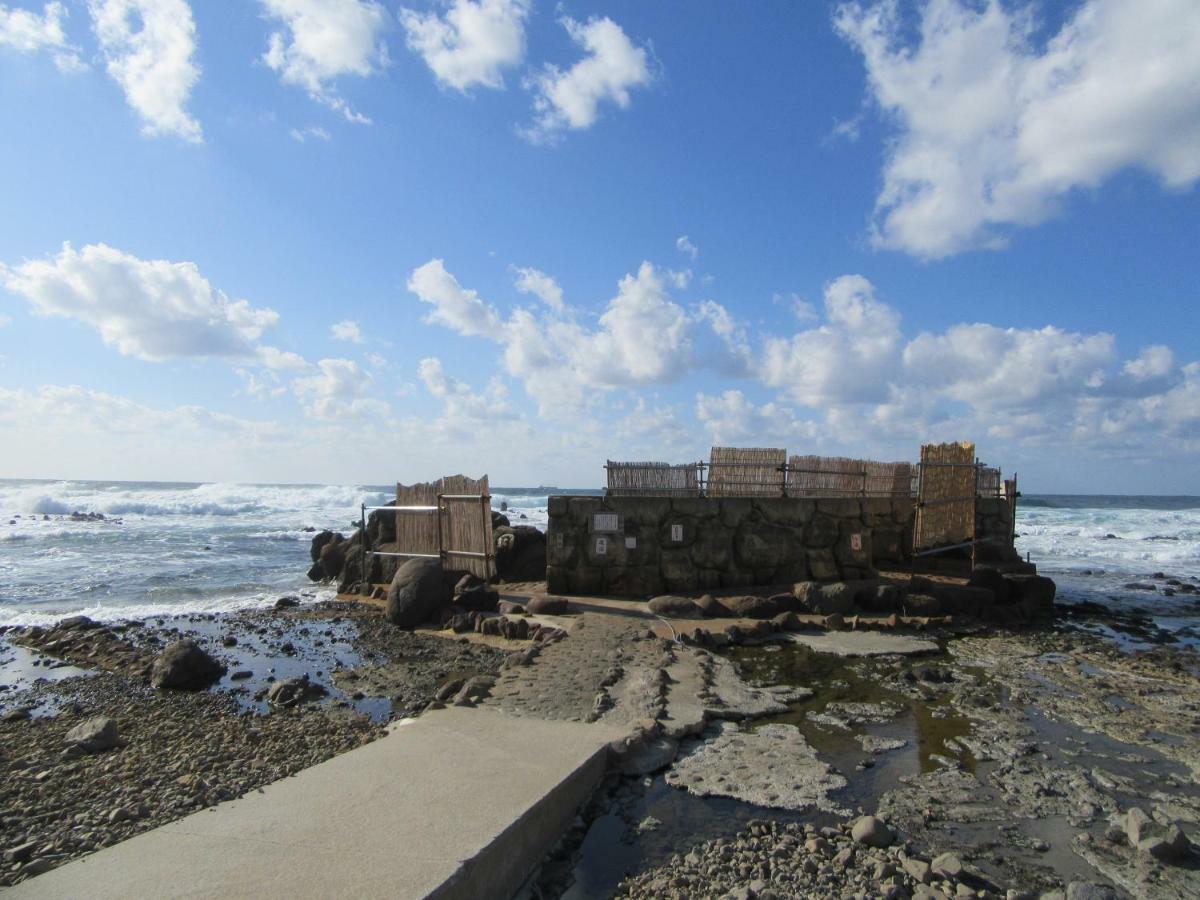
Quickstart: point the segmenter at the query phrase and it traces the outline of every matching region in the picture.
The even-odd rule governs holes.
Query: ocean
[[[276,485],[74,481],[0,480],[0,625],[45,624],[63,616],[78,613],[105,620],[256,607],[289,593],[324,598],[332,593],[307,581],[308,551],[313,532],[329,528],[350,534],[362,503],[377,505],[390,499],[388,486]],[[1059,583],[1059,598],[1065,601],[1093,600],[1117,609],[1149,612],[1161,629],[1194,633],[1200,626],[1200,600],[1194,595],[1166,596],[1126,587],[1160,574],[1186,581],[1200,576],[1200,497],[1143,497],[1027,495],[1018,503],[1017,548]],[[493,508],[505,507],[513,523],[546,527],[546,489],[493,488]]]

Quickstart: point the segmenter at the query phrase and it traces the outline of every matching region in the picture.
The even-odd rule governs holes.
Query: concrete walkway
[[[608,742],[623,735],[605,726],[514,717],[496,710],[449,707],[397,725],[384,738],[334,758],[249,795],[142,834],[23,883],[4,893],[5,900],[22,898],[307,897],[469,898],[510,897],[559,837],[603,775]]]

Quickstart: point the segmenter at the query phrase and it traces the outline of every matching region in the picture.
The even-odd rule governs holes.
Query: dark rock
[[[906,615],[923,617],[940,615],[942,608],[941,603],[936,597],[929,594],[909,593],[903,605]]]
[[[732,617],[767,620],[772,618],[780,612],[777,603],[771,598],[755,596],[736,596],[722,598],[721,603],[729,612]]]
[[[860,590],[857,596],[858,603],[865,609],[872,612],[893,612],[899,609],[903,601],[903,594],[895,584],[881,584]]]
[[[972,570],[967,582],[968,586],[987,589],[993,592],[995,605],[1007,606],[1012,599],[1012,584],[996,569],[989,566],[978,566]]]
[[[510,526],[510,519],[501,512],[493,510],[491,514],[493,531],[501,527],[506,527]]]
[[[493,612],[497,610],[499,599],[498,591],[474,576],[464,576],[457,585],[453,601],[454,606],[470,611]],[[468,578],[474,579],[464,587]]]
[[[274,604],[274,608],[278,610],[297,607],[300,603],[299,598],[294,596],[286,596],[278,599]]]
[[[670,595],[665,595],[652,598],[648,604],[649,610],[657,615],[666,617],[685,618],[702,617],[703,613],[693,600],[689,598]]]
[[[77,615],[64,618],[57,623],[55,627],[61,630],[89,630],[101,627],[101,625],[88,617],[83,615]]]
[[[219,680],[226,670],[225,666],[213,658],[189,638],[168,645],[152,662],[150,679],[153,686],[160,689],[200,690]]]
[[[7,723],[27,720],[31,718],[30,710],[24,707],[19,707],[5,711],[0,717],[0,722]]]
[[[810,601],[813,611],[819,614],[828,615],[836,613],[844,615],[850,613],[855,605],[856,591],[850,586],[842,582],[823,585]]]
[[[801,610],[801,603],[793,593],[780,593],[771,596],[769,599],[775,603],[777,609],[781,612],[797,612]]]
[[[729,613],[728,609],[718,600],[710,594],[704,594],[693,601],[696,606],[704,617],[711,618],[727,617]]]
[[[538,594],[531,597],[526,606],[527,612],[532,615],[562,615],[569,613],[569,606],[566,598],[543,594]]]
[[[512,601],[504,600],[500,600],[497,604],[497,610],[500,614],[513,616],[518,615],[525,615],[527,611],[524,605]]]
[[[64,737],[64,742],[70,745],[90,753],[103,751],[116,746],[119,740],[119,733],[117,723],[113,718],[101,716],[90,718],[70,729]]]
[[[439,608],[449,600],[449,593],[440,563],[431,559],[413,559],[407,561],[397,570],[388,590],[386,616],[390,622],[404,628],[413,628],[431,619]]]
[[[334,540],[343,540],[344,538],[341,534],[326,530],[316,534],[312,540],[310,547],[310,554],[312,563],[317,563],[320,559],[321,551],[325,545]]]

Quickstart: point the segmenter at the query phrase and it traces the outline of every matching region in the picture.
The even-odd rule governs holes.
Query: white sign
[[[850,536],[850,546],[853,551],[862,551],[862,537],[861,533],[855,533]]]
[[[635,549],[637,545],[637,541],[636,537],[628,536],[625,539],[625,547],[628,549]]]
[[[671,526],[670,537],[671,541],[676,542],[683,542],[683,528],[682,524],[672,524]]]
[[[595,546],[597,555],[607,555],[607,538],[600,537],[596,539],[596,544]]]
[[[608,532],[617,531],[619,527],[619,517],[617,513],[595,513],[593,519],[593,531],[598,532]]]

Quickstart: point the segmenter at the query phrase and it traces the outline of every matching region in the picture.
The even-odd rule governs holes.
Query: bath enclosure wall
[[[911,557],[915,504],[912,498],[819,499],[807,498],[688,498],[561,496],[548,498],[547,579],[550,592],[640,597],[666,593],[814,580],[827,581],[869,578],[875,569],[906,565]],[[992,539],[979,547],[979,554],[1005,560],[1016,556],[1012,548],[1012,509],[1007,500],[992,497],[978,499],[975,537]]]

